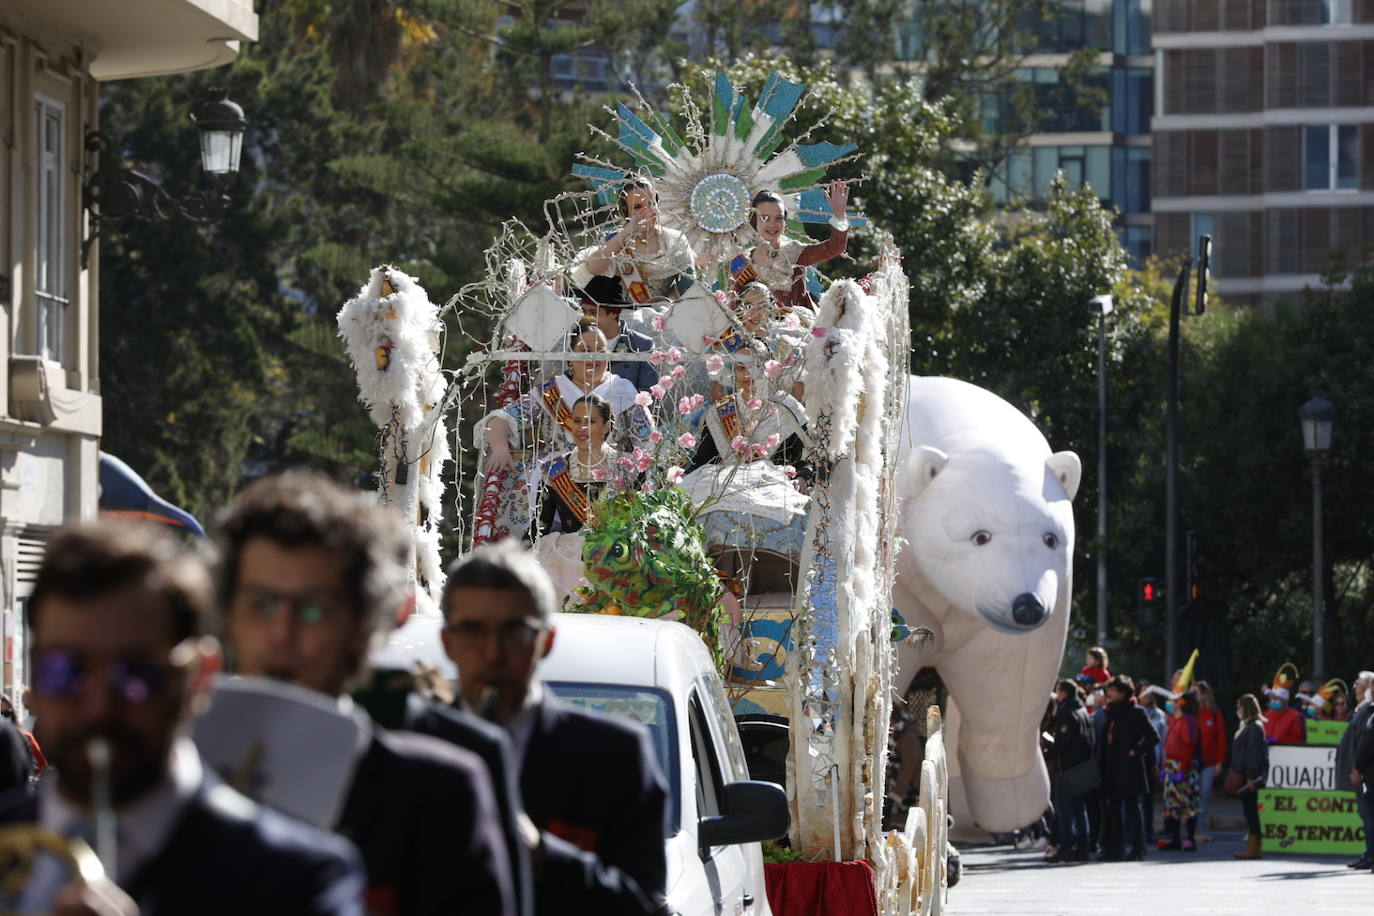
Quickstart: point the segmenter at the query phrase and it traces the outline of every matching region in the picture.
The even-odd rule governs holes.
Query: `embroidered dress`
[[[703,407],[696,418],[700,444],[680,485],[702,512],[701,521],[710,545],[763,548],[794,556],[799,554],[810,500],[799,492],[778,461],[803,466],[801,457],[807,442],[804,408],[788,394],[777,392],[759,408],[750,408],[733,392]],[[772,446],[768,444],[769,437],[777,435]],[[734,448],[738,436],[742,451]]]
[[[610,258],[614,273],[621,281],[626,293],[633,302],[641,305],[655,299],[676,299],[685,287],[684,282],[695,279],[695,255],[685,234],[664,226],[657,226],[655,230],[659,243],[659,250],[652,253],[640,253],[632,250],[620,252]],[[580,251],[571,273],[573,283],[581,288],[590,281],[592,274],[586,263],[601,250],[600,244]],[[606,236],[607,241],[613,237],[613,233]]]
[[[591,518],[592,507],[617,472],[619,453],[603,445],[600,456],[591,464],[579,462],[575,450],[554,456],[544,463],[539,496],[539,511],[530,535],[535,535],[535,554],[552,578],[560,605],[573,590],[586,584],[583,562],[584,527]]]
[[[542,462],[573,445],[571,434],[571,406],[588,392],[607,400],[615,419],[616,443],[643,442],[654,431],[654,423],[647,410],[634,402],[637,391],[632,383],[607,371],[598,385],[586,393],[562,373],[541,383],[507,406],[491,412],[477,426],[473,441],[485,454],[485,428],[492,418],[504,419],[509,428],[513,469],[504,476],[500,494],[495,500],[496,510],[493,529],[517,536],[529,529],[534,513],[538,487],[530,484]]]
[[[755,277],[769,287],[777,301],[787,310],[796,312],[800,318],[814,320],[816,308],[806,284],[806,268],[826,261],[845,253],[849,232],[832,230],[830,238],[823,242],[807,243],[794,239],[785,239],[776,249],[761,243],[745,255],[738,256],[730,263],[737,287]]]
[[[1201,796],[1198,768],[1191,764],[1185,765],[1176,759],[1165,759],[1162,772],[1164,816],[1182,821],[1199,814],[1201,806]]]

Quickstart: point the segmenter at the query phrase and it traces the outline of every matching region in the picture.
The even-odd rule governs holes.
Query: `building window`
[[[1140,268],[1149,257],[1152,251],[1152,229],[1148,226],[1127,225],[1118,229],[1118,235],[1130,258],[1133,267]]]
[[[65,110],[63,104],[39,95],[35,101],[35,128],[37,163],[37,194],[35,295],[37,302],[37,352],[47,359],[63,363],[65,350],[66,312],[68,304],[68,225],[64,177],[66,173]]]
[[[1303,172],[1304,190],[1354,189],[1357,185],[1358,149],[1358,125],[1306,125],[1303,130]]]
[[[1118,54],[1133,55],[1151,54],[1151,0],[1116,0],[1113,6],[1113,51]]]
[[[1351,0],[1321,0],[1320,5],[1321,23],[1331,25],[1346,25],[1351,24]]]

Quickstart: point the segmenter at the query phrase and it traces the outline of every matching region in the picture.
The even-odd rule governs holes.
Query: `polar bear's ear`
[[[915,449],[912,465],[914,471],[908,492],[908,496],[915,496],[924,489],[926,485],[938,475],[948,463],[949,457],[943,450],[930,446],[920,446]]]
[[[1052,454],[1046,460],[1046,466],[1061,484],[1070,501],[1074,499],[1081,480],[1082,470],[1081,462],[1078,456],[1073,451],[1061,451]]]

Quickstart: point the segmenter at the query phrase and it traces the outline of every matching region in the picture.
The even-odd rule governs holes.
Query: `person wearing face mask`
[[[1271,687],[1266,691],[1269,701],[1269,711],[1264,722],[1264,730],[1267,742],[1271,744],[1305,744],[1305,727],[1301,716],[1288,705],[1289,691],[1284,687]]]
[[[1167,838],[1159,841],[1157,845],[1160,850],[1196,851],[1196,827],[1200,804],[1199,768],[1202,756],[1202,738],[1196,715],[1197,705],[1193,695],[1184,693],[1166,705],[1171,717],[1165,743],[1165,757],[1161,780],[1164,785],[1164,825]],[[1187,826],[1187,838],[1180,841],[1180,827],[1185,821]]]

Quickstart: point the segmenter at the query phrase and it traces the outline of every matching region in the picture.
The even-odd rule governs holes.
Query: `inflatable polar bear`
[[[951,814],[993,832],[1011,831],[1037,820],[1049,804],[1049,784],[1039,747],[1038,726],[1060,667],[1070,609],[1074,523],[1071,504],[1081,478],[1081,463],[1074,452],[1051,452],[1045,438],[1020,411],[988,391],[955,379],[916,376],[910,380],[907,428],[903,430],[899,529],[906,543],[898,557],[894,604],[910,626],[928,626],[935,635],[920,644],[910,640],[898,644],[896,688],[901,695],[921,667],[935,667],[950,693],[946,738],[949,750]]]

